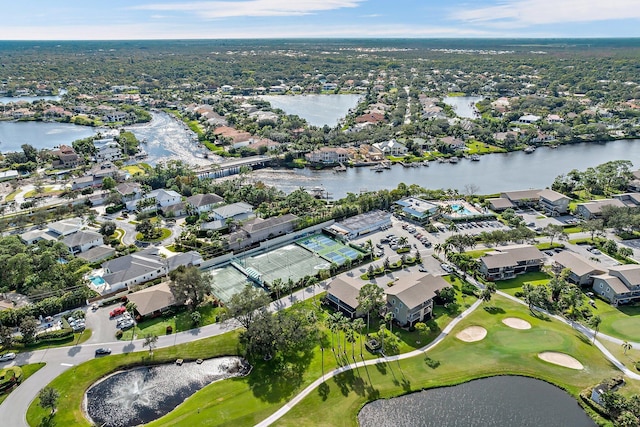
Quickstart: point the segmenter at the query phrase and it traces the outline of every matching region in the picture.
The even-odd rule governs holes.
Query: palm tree
[[[598,315],[594,315],[589,321],[589,326],[593,328],[594,332],[593,342],[595,342],[598,333],[599,327],[602,321],[601,317]]]
[[[385,314],[384,319],[385,321],[389,322],[389,329],[391,333],[393,333],[392,328],[392,324],[394,317],[393,313],[389,312]]]
[[[633,348],[632,344],[627,341],[625,341],[622,343],[622,347],[625,355],[627,354],[627,351]]]
[[[338,312],[336,312],[331,314],[327,317],[327,321],[328,327],[329,328],[331,332],[332,346],[332,350],[335,354],[334,334],[338,331],[340,319],[342,317],[342,313]]]
[[[355,362],[355,340],[356,342],[355,331],[353,325],[354,324],[349,323],[349,327],[345,330],[345,338],[352,346],[352,358]],[[345,352],[346,354],[346,350],[345,348]]]
[[[357,331],[360,336],[360,353],[362,359],[363,353],[363,349],[362,336],[365,326],[366,326],[364,320],[361,318],[356,318],[353,322],[352,327],[354,331]]]
[[[408,237],[404,236],[401,236],[398,240],[398,246],[400,247],[405,246],[408,242]]]

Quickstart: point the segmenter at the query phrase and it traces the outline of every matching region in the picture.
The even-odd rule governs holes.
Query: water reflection
[[[108,377],[89,388],[86,394],[86,411],[92,422],[105,427],[121,427],[132,426],[150,422],[168,413],[194,393],[212,382],[248,373],[249,367],[243,359],[236,357],[224,357],[204,361],[200,365],[194,362],[186,363],[181,366],[170,364],[138,368],[117,373]]]
[[[502,427],[506,426],[531,427],[543,426],[548,427],[592,427],[597,425],[590,419],[574,398],[562,390],[546,382],[530,378],[514,376],[501,376],[472,381],[457,386],[428,390],[386,400],[378,400],[364,406],[358,416],[360,427],[399,427],[403,426],[444,427]]]

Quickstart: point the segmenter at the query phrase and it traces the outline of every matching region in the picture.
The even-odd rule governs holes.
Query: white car
[[[453,272],[453,268],[450,265],[443,263],[440,265],[443,270],[448,273],[452,273]]]
[[[7,353],[0,356],[0,362],[4,362],[8,361],[13,360],[16,358],[16,354],[11,352],[9,353]]]

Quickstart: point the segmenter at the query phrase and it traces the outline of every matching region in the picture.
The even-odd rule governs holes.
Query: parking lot
[[[374,246],[374,251],[381,251],[380,260],[373,262],[379,266],[387,256],[391,262],[397,261],[402,255],[391,249],[390,243],[380,243],[392,235],[398,238],[405,236],[412,252],[406,254],[414,254],[419,249],[422,259],[422,267],[419,265],[409,267],[394,273],[398,276],[423,268],[429,273],[436,275],[442,275],[447,274],[440,266],[440,262],[431,256],[434,252],[432,246],[439,242],[438,238],[424,230],[424,228],[392,217],[392,225],[390,228],[365,235],[353,240],[353,243],[359,244],[363,244],[370,239]],[[416,235],[422,235],[428,243],[429,247],[426,247]],[[409,232],[409,226],[414,226],[415,232]],[[366,265],[360,268],[362,273],[366,272]]]

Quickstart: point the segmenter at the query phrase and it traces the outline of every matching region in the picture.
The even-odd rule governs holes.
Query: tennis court
[[[217,298],[226,303],[230,300],[232,296],[241,291],[248,284],[252,285],[252,282],[242,273],[230,264],[224,267],[215,269],[210,271],[213,278],[212,291]]]
[[[354,260],[357,258],[360,252],[326,236],[321,234],[318,234],[298,240],[296,243],[305,248],[319,255],[328,261],[340,265],[344,264],[347,259]]]
[[[260,273],[261,277],[264,282],[272,282],[274,279],[279,278],[286,282],[290,278],[295,282],[304,277],[314,275],[320,270],[329,268],[331,266],[325,260],[316,256],[311,252],[295,244],[292,244],[255,256],[248,257],[239,261],[244,268],[250,268]]]

